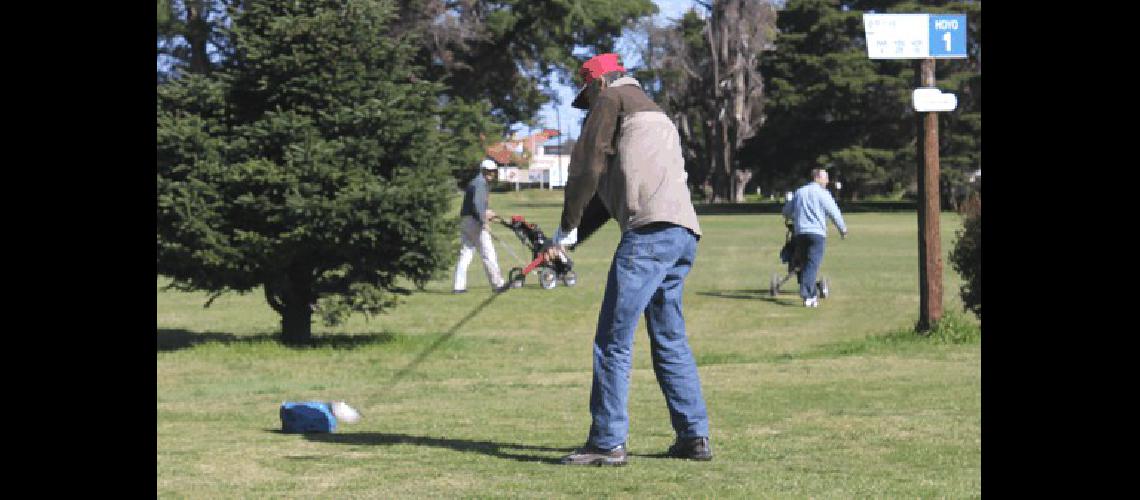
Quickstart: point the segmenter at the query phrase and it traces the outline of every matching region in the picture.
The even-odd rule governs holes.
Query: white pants
[[[455,271],[454,278],[453,290],[466,290],[466,284],[468,267],[473,257],[473,253],[476,249],[481,256],[485,272],[492,287],[501,287],[504,283],[497,262],[497,258],[489,231],[472,216],[462,216],[460,227],[460,235],[461,247]]]

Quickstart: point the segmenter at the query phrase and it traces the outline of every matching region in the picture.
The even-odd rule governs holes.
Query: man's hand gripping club
[[[555,232],[553,236],[543,251],[547,260],[552,261],[559,257],[560,253],[564,254],[566,246],[571,246],[577,244],[577,227],[564,234],[560,226]]]

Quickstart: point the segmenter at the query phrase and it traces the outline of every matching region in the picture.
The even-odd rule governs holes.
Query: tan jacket
[[[646,96],[635,79],[623,76],[601,91],[592,105],[570,159],[561,224],[564,233],[578,227],[587,205],[596,194],[608,212],[620,225],[622,232],[656,222],[672,223],[689,229],[699,236],[701,231],[690,197],[678,133],[674,125],[655,103]]]

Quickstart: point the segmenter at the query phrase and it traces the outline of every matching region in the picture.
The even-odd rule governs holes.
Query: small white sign
[[[528,169],[524,171],[526,176],[525,178],[527,182],[536,183],[544,183],[549,181],[549,170],[543,169]]]
[[[499,175],[498,180],[505,182],[516,182],[520,180],[520,169],[516,167],[501,167],[497,170],[499,171]]]
[[[931,87],[916,88],[913,93],[913,105],[916,112],[940,112],[953,111],[957,105],[957,100],[955,95],[951,93],[943,93],[940,89]]]
[[[868,56],[872,59],[896,59],[925,58],[929,57],[929,14],[863,14]]]

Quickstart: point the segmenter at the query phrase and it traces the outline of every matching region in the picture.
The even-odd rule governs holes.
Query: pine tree
[[[158,108],[158,273],[171,277],[176,289],[246,293],[261,287],[270,306],[281,315],[283,341],[308,342],[314,308],[333,324],[353,312],[374,314],[394,305],[403,279],[422,282],[444,267],[451,250],[454,220],[448,217],[452,170],[473,160],[471,138],[486,132],[472,116],[485,115],[487,107],[463,102],[441,103],[442,85],[421,78],[422,69],[408,63],[419,43],[415,36],[388,37],[393,8],[391,1],[351,0],[337,1],[246,0],[224,33],[233,55],[210,74],[189,75],[160,84]]]

